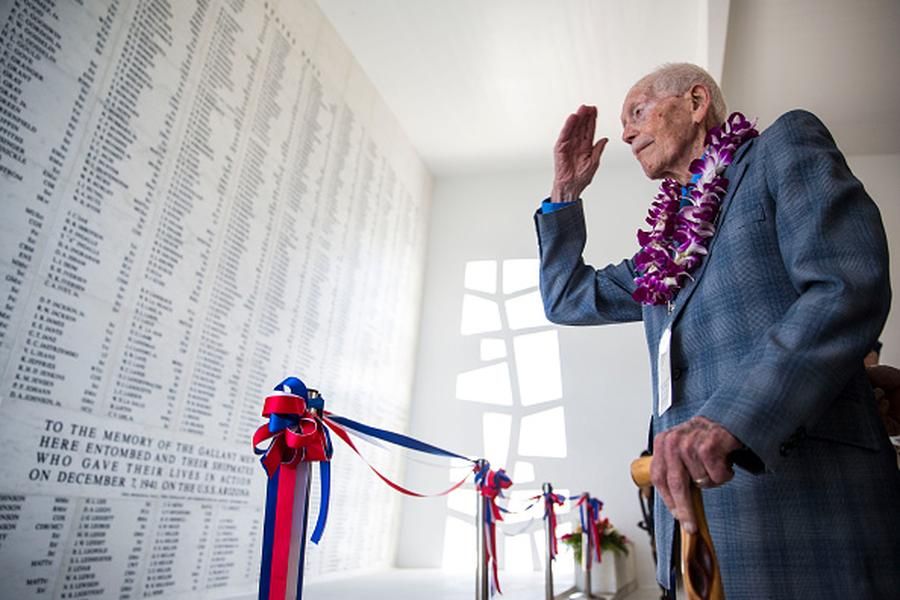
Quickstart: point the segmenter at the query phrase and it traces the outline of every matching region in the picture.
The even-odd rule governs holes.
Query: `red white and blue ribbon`
[[[512,486],[513,482],[503,469],[496,471],[491,470],[488,461],[483,460],[475,465],[475,486],[486,505],[484,512],[485,528],[486,568],[491,569],[492,575],[491,596],[495,591],[502,593],[499,583],[496,544],[496,523],[503,520],[502,514],[504,510],[496,504],[496,497],[504,497],[501,491]]]
[[[396,483],[369,463],[360,452],[349,435],[350,431],[422,453],[474,462],[471,458],[448,451],[405,435],[369,426],[325,411],[323,397],[311,397],[304,383],[296,377],[288,377],[275,387],[275,393],[265,399],[262,415],[269,419],[267,423],[258,428],[253,437],[254,452],[261,456],[261,462],[268,476],[259,595],[259,600],[293,600],[302,598],[303,572],[309,490],[309,463],[319,462],[321,491],[318,518],[311,539],[314,543],[320,542],[326,526],[330,495],[330,462],[333,452],[330,432],[346,442],[388,486],[406,495],[420,497],[445,495],[462,486],[468,478],[468,474],[448,489],[436,494],[425,494],[408,489]],[[266,448],[259,448],[266,441],[270,441]]]
[[[575,506],[579,508],[579,514],[582,530],[588,534],[591,544],[598,563],[602,561],[602,557],[601,544],[606,521],[601,521],[599,516],[603,506],[601,501],[585,493],[580,496],[576,496],[570,497],[570,500],[577,500]],[[587,554],[587,566],[590,568],[592,560],[591,554]]]
[[[368,462],[351,439],[348,431],[352,431],[412,450],[438,456],[460,459],[475,463],[472,459],[440,448],[405,435],[377,428],[325,411],[323,418],[324,423],[357,454],[358,454],[372,471],[390,487],[403,494],[415,497],[430,497],[446,495],[462,486],[468,478],[468,473],[460,480],[446,490],[436,493],[429,494],[413,491],[395,482],[386,476]]]
[[[543,492],[542,496],[544,501],[544,518],[547,522],[547,526],[549,531],[550,543],[549,554],[551,560],[555,560],[558,553],[558,543],[556,534],[557,520],[555,509],[557,505],[562,506],[566,499],[564,496],[555,493],[551,491]]]
[[[292,377],[275,386],[276,393],[266,397],[262,414],[270,420],[258,428],[253,437],[254,452],[261,455],[261,462],[268,476],[259,594],[259,600],[286,600],[302,598],[303,574],[309,491],[309,470],[312,462],[320,462],[321,495],[318,520],[311,540],[317,544],[322,536],[327,518],[330,490],[330,460],[333,450],[328,432],[320,418],[323,401],[317,397],[310,400],[308,390],[301,380]],[[271,439],[267,448],[261,449],[258,445]]]

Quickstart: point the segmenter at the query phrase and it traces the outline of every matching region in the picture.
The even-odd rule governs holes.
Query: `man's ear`
[[[695,84],[690,90],[692,121],[697,124],[705,122],[711,106],[711,99],[709,91],[703,84]]]

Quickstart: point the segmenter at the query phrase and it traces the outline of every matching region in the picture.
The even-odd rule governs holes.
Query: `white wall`
[[[548,169],[471,177],[437,179],[433,199],[420,344],[410,428],[414,434],[461,452],[479,456],[483,451],[481,415],[486,407],[454,398],[456,374],[479,365],[478,336],[461,336],[460,325],[464,270],[467,260],[537,258],[532,214],[549,189],[551,174]],[[535,489],[547,480],[574,493],[587,490],[605,502],[604,514],[636,543],[640,585],[654,586],[647,535],[635,526],[641,517],[635,488],[629,477],[629,463],[644,449],[650,406],[648,359],[640,323],[602,328],[570,328],[547,325],[559,333],[567,458],[522,458],[534,463],[536,481],[519,483],[512,488]],[[590,240],[586,255],[599,267],[633,253],[636,248],[634,232],[640,226],[656,184],[645,180],[636,165],[602,167],[586,198]],[[398,566],[441,566],[447,504],[444,500],[410,500],[405,503],[398,546]],[[447,485],[447,470],[408,464],[407,481],[422,488],[436,490]],[[514,421],[533,410],[529,407],[512,407]],[[515,438],[510,446],[510,458],[516,455]]]
[[[464,269],[467,261],[537,257],[531,213],[548,190],[552,174],[547,168],[528,171],[445,178],[436,181],[431,219],[418,366],[409,426],[414,434],[461,452],[479,456],[483,451],[481,414],[489,408],[455,399],[455,375],[479,364],[478,336],[460,335]],[[568,457],[564,459],[534,459],[535,482],[520,482],[515,487],[533,489],[546,479],[574,491],[589,490],[605,502],[605,514],[636,543],[640,586],[654,586],[652,566],[646,535],[634,525],[641,519],[634,488],[628,476],[628,465],[644,446],[650,400],[647,352],[640,323],[600,328],[553,327],[559,334]],[[589,241],[585,257],[598,267],[634,252],[634,231],[642,222],[656,184],[645,180],[636,165],[603,165],[586,197]],[[397,566],[440,566],[443,561],[446,516],[458,513],[442,499],[420,500],[405,500],[398,545]],[[900,254],[900,203],[895,190],[900,189],[900,155],[852,156],[848,162],[881,208],[893,256]],[[435,491],[447,486],[447,470],[409,462],[406,480],[417,487]],[[900,364],[900,318],[893,310],[881,339],[886,343],[882,357],[885,363]],[[897,259],[892,264],[892,281],[900,281]],[[512,408],[525,415],[529,410]],[[474,552],[474,543],[465,552]]]

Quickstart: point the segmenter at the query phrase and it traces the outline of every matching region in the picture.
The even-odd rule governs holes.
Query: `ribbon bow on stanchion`
[[[308,506],[311,477],[310,463],[319,461],[321,480],[320,507],[316,526],[311,539],[315,544],[321,539],[327,518],[330,490],[330,462],[332,447],[328,431],[321,421],[324,401],[315,390],[308,390],[301,380],[290,376],[274,388],[276,392],[265,399],[263,414],[269,421],[257,429],[253,437],[254,451],[261,456],[261,462],[268,476],[259,593],[259,600],[302,598],[303,568]],[[262,449],[258,446],[267,440],[271,440],[267,448]]]
[[[602,562],[602,552],[600,547],[605,526],[605,522],[601,521],[599,517],[603,504],[599,499],[591,498],[589,494],[585,493],[580,496],[569,498],[573,500],[577,499],[575,504],[579,509],[579,514],[582,530],[588,535],[591,547],[591,549],[596,556],[597,562]],[[586,568],[590,569],[592,558],[591,553],[587,553]]]
[[[260,600],[289,600],[302,598],[303,575],[309,492],[311,481],[310,463],[319,461],[321,478],[320,504],[317,522],[310,540],[318,544],[324,532],[328,514],[330,491],[330,461],[333,452],[330,431],[345,442],[390,487],[408,496],[421,497],[445,495],[458,488],[468,479],[468,474],[449,488],[436,494],[426,494],[410,490],[394,482],[369,463],[351,439],[350,432],[430,455],[459,459],[474,463],[472,459],[423,442],[409,436],[369,426],[324,410],[324,401],[317,391],[310,389],[297,377],[288,377],[275,387],[275,393],[266,397],[262,414],[269,421],[258,428],[253,437],[254,452],[259,455],[268,477],[259,596]],[[265,448],[258,447],[268,439],[269,445]]]
[[[502,593],[499,583],[496,544],[496,522],[503,520],[502,513],[503,509],[496,504],[496,497],[503,497],[502,490],[507,489],[513,485],[512,481],[503,469],[496,471],[491,470],[489,462],[483,459],[476,462],[474,469],[475,475],[475,487],[481,497],[480,501],[486,505],[483,515],[484,532],[483,539],[485,550],[484,566],[489,566],[492,574],[491,595],[495,591]]]
[[[556,506],[563,505],[566,499],[563,495],[554,493],[552,483],[546,482],[542,485],[542,494],[536,498],[543,500],[544,508],[544,513],[543,517],[545,524],[546,552],[545,579],[545,600],[554,600],[553,563],[558,553],[558,542],[556,532],[557,525]]]
[[[557,518],[555,510],[557,505],[560,506],[564,505],[566,499],[563,495],[557,494],[552,491],[552,485],[546,484],[542,494],[544,502],[544,518],[547,522],[547,527],[549,534],[549,546],[548,551],[550,560],[555,560],[558,553],[558,542],[556,534],[557,522]]]

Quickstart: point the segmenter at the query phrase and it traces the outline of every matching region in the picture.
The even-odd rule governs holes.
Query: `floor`
[[[475,593],[475,577],[463,574],[455,575],[438,570],[416,569],[396,569],[387,571],[340,578],[331,576],[307,584],[304,589],[303,600],[348,600],[354,598],[363,598],[367,600],[473,600]],[[501,574],[500,584],[504,594],[495,596],[495,600],[544,600],[544,577],[542,572],[523,574]],[[651,588],[641,588],[620,600],[659,600],[659,592]],[[558,580],[555,591],[560,595],[571,582]],[[239,600],[250,600],[254,597],[241,597]]]

